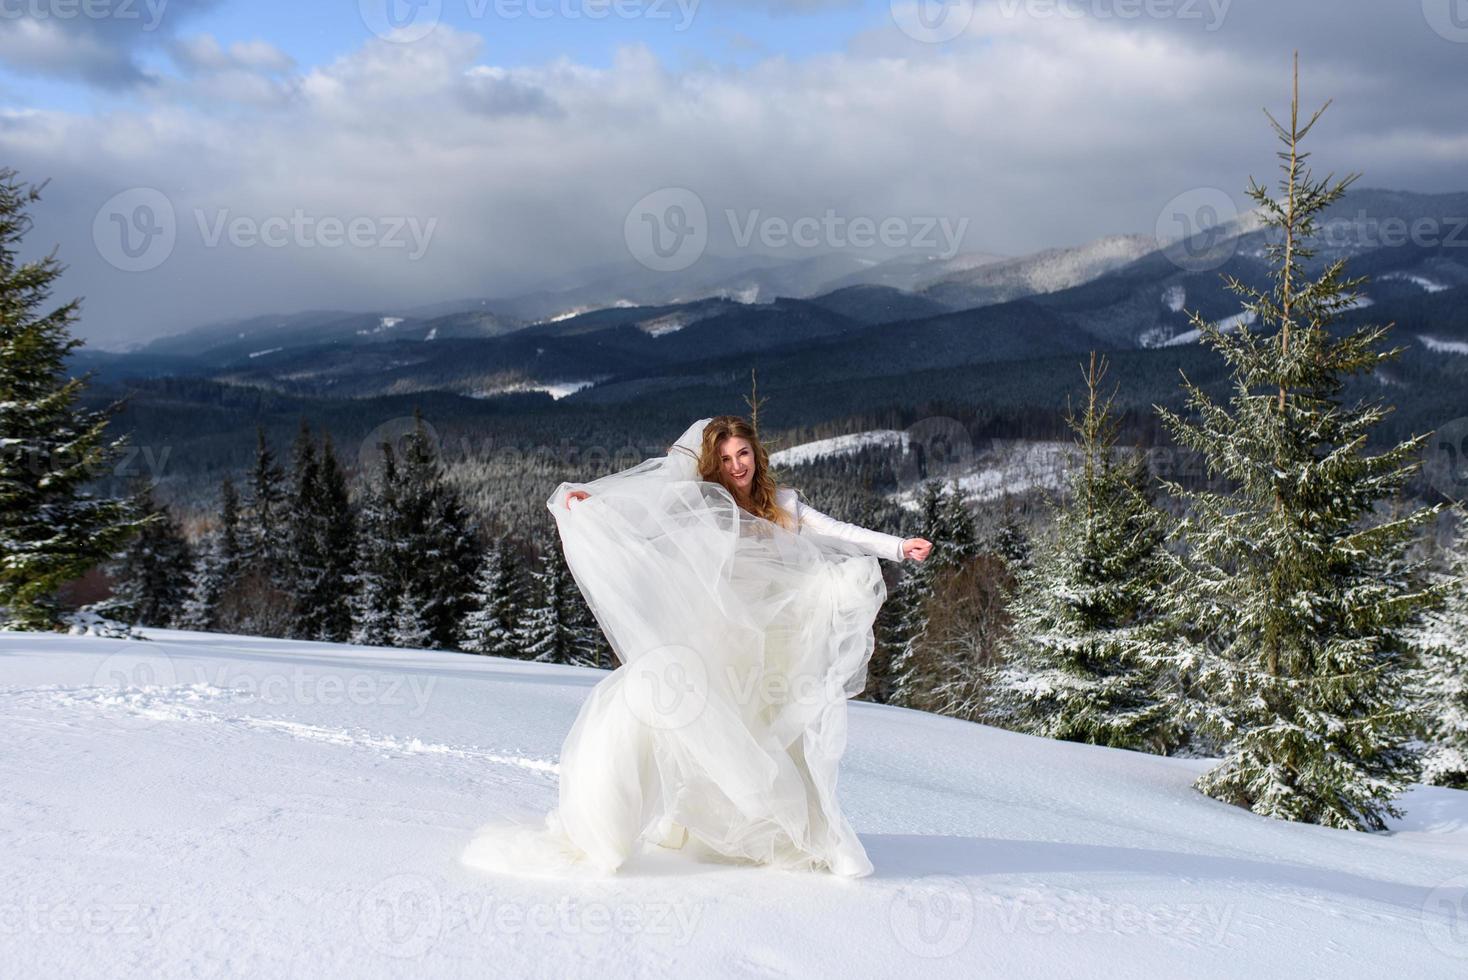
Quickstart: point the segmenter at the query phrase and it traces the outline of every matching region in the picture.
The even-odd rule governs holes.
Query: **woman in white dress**
[[[925,561],[932,545],[923,538],[902,538],[838,521],[805,505],[791,488],[776,487],[755,430],[740,416],[720,416],[694,422],[665,455],[584,484],[560,484],[547,503],[557,522],[567,564],[621,664],[592,690],[567,735],[561,751],[559,801],[540,827],[500,824],[483,827],[462,857],[466,864],[490,870],[546,874],[611,873],[622,865],[642,841],[678,849],[690,840],[711,857],[796,869],[821,869],[857,878],[874,868],[836,801],[836,777],[847,734],[847,699],[862,691],[873,646],[872,624],[887,592],[876,559]]]

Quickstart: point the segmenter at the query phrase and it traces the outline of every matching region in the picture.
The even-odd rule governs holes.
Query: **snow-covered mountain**
[[[1189,784],[1210,763],[1050,741],[912,711],[855,702],[839,789],[877,871],[855,880],[710,862],[691,850],[641,853],[617,877],[562,880],[490,876],[459,864],[477,825],[502,816],[536,821],[556,801],[558,746],[600,672],[441,652],[366,648],[151,630],[149,641],[0,633],[0,828],[5,840],[0,961],[10,976],[491,976],[498,977],[769,976],[1398,976],[1458,978],[1468,962],[1468,793],[1419,786],[1400,801],[1407,812],[1386,834],[1364,834],[1275,821],[1200,796]]]

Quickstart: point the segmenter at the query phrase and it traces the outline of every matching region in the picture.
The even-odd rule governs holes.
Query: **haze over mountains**
[[[1118,236],[1016,258],[963,254],[950,259],[907,257],[875,263],[842,252],[800,260],[705,257],[683,273],[610,273],[580,285],[504,299],[468,299],[412,309],[359,312],[319,310],[222,322],[154,341],[126,354],[81,350],[76,361],[128,395],[140,421],[155,401],[224,405],[249,403],[254,422],[279,422],[309,401],[313,417],[330,417],[330,404],[349,399],[359,415],[371,399],[394,399],[391,413],[433,395],[440,416],[592,411],[616,404],[640,417],[693,418],[746,392],[753,367],[781,425],[808,425],[883,408],[923,411],[940,402],[1006,412],[1056,414],[1077,382],[1075,363],[1091,349],[1113,353],[1123,406],[1176,401],[1179,367],[1204,382],[1222,366],[1197,344],[1190,313],[1235,328],[1244,318],[1225,276],[1264,290],[1269,287],[1268,233],[1253,214],[1185,240],[1161,244],[1141,236]],[[1347,319],[1397,324],[1390,340],[1406,349],[1400,362],[1380,371],[1377,383],[1391,384],[1401,426],[1426,425],[1468,414],[1468,401],[1456,404],[1468,355],[1468,193],[1437,195],[1359,189],[1337,202],[1320,231],[1315,269],[1334,258],[1348,258],[1348,274],[1372,277]],[[168,377],[193,379],[190,387],[164,383]]]

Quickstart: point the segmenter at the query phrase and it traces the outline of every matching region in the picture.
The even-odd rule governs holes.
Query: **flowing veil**
[[[676,822],[714,856],[790,868],[825,868],[848,877],[869,874],[873,866],[836,801],[837,766],[847,743],[847,699],[862,691],[873,646],[872,624],[887,591],[876,559],[849,542],[791,530],[742,510],[722,484],[700,480],[697,469],[702,433],[710,419],[699,419],[684,432],[666,454],[584,484],[561,483],[546,503],[557,524],[567,565],[621,664],[597,684],[583,704],[561,748],[559,802],[541,826],[503,823],[483,826],[462,856],[464,863],[487,870],[556,875],[611,872],[644,840],[655,842]],[[591,496],[564,505],[567,492],[584,488]]]

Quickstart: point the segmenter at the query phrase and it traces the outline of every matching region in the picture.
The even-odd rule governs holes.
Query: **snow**
[[[429,341],[436,339],[438,327],[433,327],[425,337],[424,340]]]
[[[550,394],[554,400],[558,400],[585,388],[592,386],[595,382],[591,380],[572,380],[543,382],[526,381],[504,384],[471,392],[468,397],[479,398],[488,398],[510,393],[543,392]]]
[[[393,328],[404,321],[403,317],[381,316],[376,327],[369,329],[360,329],[355,332],[359,335],[370,335],[380,333]]]
[[[1065,486],[1068,469],[1073,465],[1076,448],[1073,442],[992,439],[975,455],[972,465],[961,472],[947,472],[940,474],[944,484],[955,481],[966,499],[982,501],[998,500],[1013,494],[1022,494],[1036,489],[1059,490]],[[905,510],[920,511],[922,504],[921,485],[915,485],[892,495],[892,499]]]
[[[1468,343],[1461,341],[1444,340],[1428,335],[1418,334],[1418,338],[1430,351],[1458,354],[1468,354]]]
[[[1228,332],[1236,329],[1241,325],[1247,324],[1251,325],[1257,321],[1257,313],[1249,311],[1242,312],[1218,321],[1216,325],[1220,332]],[[1175,335],[1157,346],[1177,346],[1197,342],[1201,337],[1200,330],[1194,329]]]
[[[263,356],[283,350],[283,347],[276,347],[247,354],[249,358],[255,358]]]
[[[449,653],[359,647],[156,630],[145,641],[0,632],[0,829],[6,844],[0,958],[11,976],[499,976],[508,977],[957,976],[1463,976],[1468,940],[1453,915],[1468,887],[1468,793],[1418,786],[1401,801],[1407,816],[1381,835],[1278,822],[1201,796],[1189,784],[1209,763],[1050,741],[913,711],[855,702],[838,791],[877,869],[861,880],[711,862],[690,851],[647,850],[610,878],[547,879],[492,876],[460,865],[460,854],[480,823],[501,818],[537,820],[556,800],[558,746],[600,672]]]
[[[909,433],[899,430],[869,430],[864,432],[842,435],[808,442],[770,454],[769,460],[772,465],[791,467],[806,464],[820,458],[853,454],[869,446],[900,447],[905,452],[908,446]]]
[[[1449,286],[1434,281],[1422,276],[1399,272],[1384,274],[1378,278],[1385,280],[1406,281],[1418,286],[1428,293],[1434,293],[1448,290]]]
[[[1180,284],[1175,284],[1168,287],[1163,294],[1162,303],[1172,312],[1177,313],[1183,310],[1186,299],[1186,288]]]

